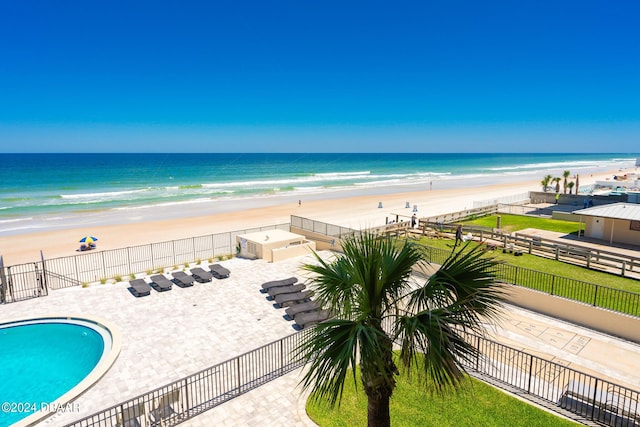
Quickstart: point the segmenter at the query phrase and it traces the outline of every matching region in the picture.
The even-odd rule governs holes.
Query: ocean
[[[131,222],[155,219],[209,214],[300,200],[345,197],[354,195],[391,193],[492,184],[516,179],[542,179],[545,174],[560,176],[563,170],[583,174],[634,167],[637,154],[440,154],[417,153],[313,154],[193,154],[189,153],[149,154],[0,154],[0,235],[7,235],[72,227]]]

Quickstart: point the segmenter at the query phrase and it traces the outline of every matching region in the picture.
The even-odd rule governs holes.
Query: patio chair
[[[150,295],[151,290],[151,286],[143,279],[134,279],[129,282],[130,286],[130,289],[132,289],[135,296],[139,297],[146,296]]]
[[[305,303],[295,304],[285,310],[286,314],[290,320],[293,320],[296,315],[302,313],[313,311],[317,311],[317,310],[321,309],[321,304],[316,301],[310,301]]]
[[[213,276],[211,273],[199,267],[195,267],[197,268],[192,268],[190,271],[192,275],[195,279],[197,281],[200,283],[204,283],[209,282],[212,280]]]
[[[163,275],[159,274],[160,275],[155,275],[150,277],[151,281],[152,281],[151,286],[159,292],[167,291],[172,289],[173,282],[172,282],[167,278]]]
[[[189,275],[182,271],[175,271],[177,272],[172,272],[171,274],[173,278],[173,282],[177,285],[183,288],[186,287],[190,287],[194,285],[195,278],[193,276]]]
[[[297,328],[303,329],[308,326],[314,324],[319,323],[328,319],[329,317],[329,310],[317,310],[319,311],[306,312],[297,314],[294,318],[295,324],[299,327]]]
[[[219,264],[211,264],[213,265],[209,265],[209,268],[211,273],[215,278],[220,279],[228,278],[230,274],[230,271],[224,267]]]
[[[120,409],[120,410],[117,414],[117,427],[148,427],[151,425],[149,420],[147,406],[144,402],[140,402],[140,403]]]
[[[158,425],[164,425],[163,420],[171,419],[172,420],[177,420],[184,411],[182,400],[181,389],[175,389],[162,395],[157,399],[155,400],[153,408],[151,412],[155,421],[160,423]]]
[[[280,287],[294,284],[299,280],[295,277],[291,277],[289,278],[280,280],[270,281],[262,284],[261,287],[261,292],[268,292],[269,289],[275,287]]]
[[[278,295],[297,292],[302,291],[307,287],[303,284],[298,284],[296,285],[291,285],[279,287],[270,288],[268,292],[268,299],[272,299]]]
[[[277,305],[280,307],[288,306],[296,303],[305,302],[313,296],[313,291],[304,291],[302,292],[290,293],[278,295],[274,299]]]

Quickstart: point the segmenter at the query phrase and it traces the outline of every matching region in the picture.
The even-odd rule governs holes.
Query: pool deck
[[[220,263],[232,272],[229,278],[182,289],[175,285],[171,291],[159,293],[153,290],[149,297],[134,298],[128,290],[128,283],[102,284],[51,291],[46,297],[0,306],[0,321],[55,315],[87,316],[102,318],[117,326],[122,337],[122,351],[112,367],[96,384],[76,400],[79,411],[74,413],[60,413],[39,424],[54,426],[66,424],[186,376],[293,333],[293,322],[283,319],[283,309],[277,309],[259,292],[260,284],[271,280],[297,276],[303,282],[305,275],[299,266],[315,261],[310,255],[276,263],[235,258]],[[488,326],[491,338],[512,346],[640,391],[640,345],[636,344],[507,305],[503,319],[498,326]],[[183,424],[189,426],[208,426],[273,425],[306,426],[314,425],[304,414],[304,399],[298,386],[301,370],[297,370],[207,412]],[[331,253],[323,252],[323,257],[330,257]]]

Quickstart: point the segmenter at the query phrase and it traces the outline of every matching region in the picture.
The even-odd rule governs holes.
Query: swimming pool
[[[112,334],[108,328],[86,319],[62,318],[43,318],[0,324],[0,360],[3,364],[2,385],[0,389],[0,426],[11,425],[41,410],[42,417],[61,409],[56,405],[63,405],[83,391],[102,375],[111,365],[115,359],[108,355],[112,353],[113,345]],[[104,371],[89,384],[85,384],[80,390],[74,390],[91,374],[99,367],[104,368],[104,362],[108,359],[112,359]],[[58,401],[62,396],[67,397],[66,402],[60,401],[54,406],[53,402]]]

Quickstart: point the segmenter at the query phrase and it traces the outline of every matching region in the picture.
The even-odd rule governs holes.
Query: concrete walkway
[[[512,306],[505,306],[503,318],[499,325],[487,325],[488,338],[535,355],[575,369],[616,383],[640,391],[640,345],[632,343]],[[306,402],[299,385],[302,370],[297,370],[281,378],[211,410],[183,424],[187,426],[195,426],[202,427],[214,425],[219,426],[268,425],[311,426],[315,425],[306,415],[304,409]]]
[[[127,282],[53,291],[46,297],[0,306],[0,322],[18,319],[52,315],[97,316],[118,326],[123,340],[121,353],[112,367],[102,379],[76,400],[79,410],[74,413],[59,414],[40,423],[44,425],[57,426],[66,424],[186,376],[293,333],[292,322],[285,320],[281,309],[277,309],[259,291],[260,284],[266,281],[294,276],[304,280],[303,263],[315,262],[310,255],[276,263],[235,258],[221,263],[231,270],[231,278],[183,289],[176,287],[168,292],[153,292],[149,297],[135,298],[127,291]],[[640,346],[514,307],[507,307],[504,318],[498,326],[486,326],[493,339],[640,391]],[[312,425],[304,413],[304,399],[298,386],[300,375],[299,369],[205,413],[183,424],[189,426],[218,426],[274,425],[305,426]],[[328,258],[333,254],[323,251],[322,256]]]

